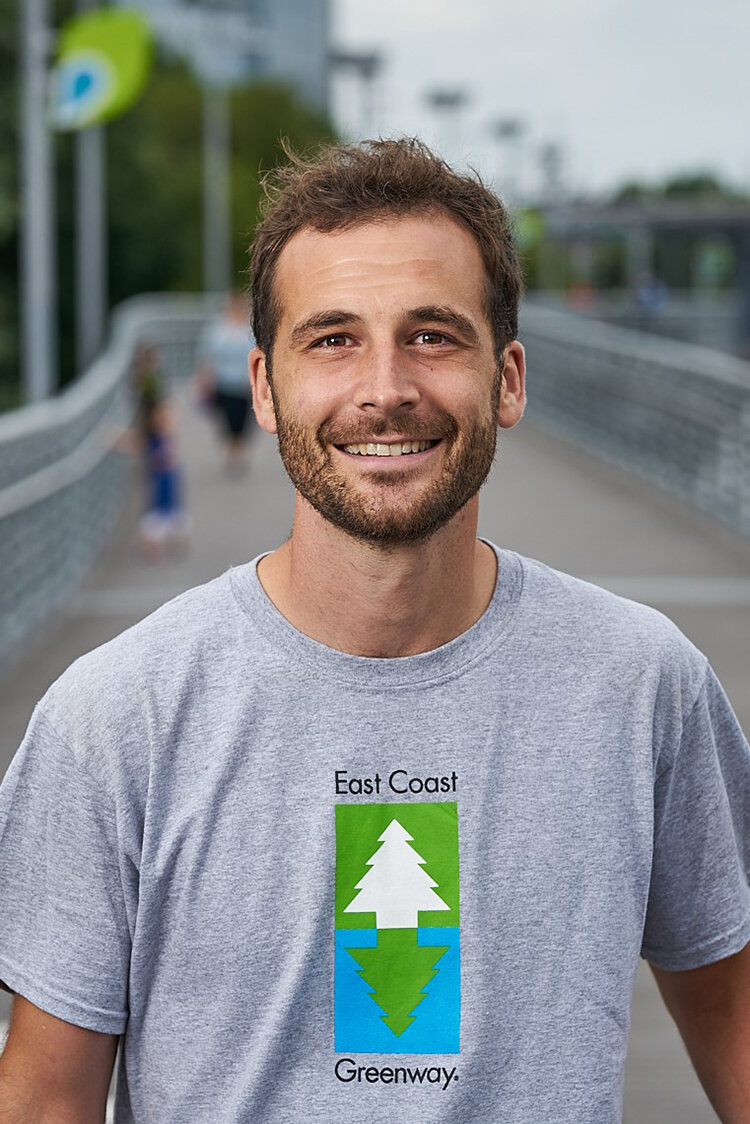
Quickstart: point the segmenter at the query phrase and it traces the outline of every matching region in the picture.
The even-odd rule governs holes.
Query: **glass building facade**
[[[253,77],[272,77],[287,82],[305,102],[324,112],[329,110],[330,29],[330,0],[134,0],[117,0],[130,7],[137,6],[148,15],[159,41],[181,55],[188,57],[202,76],[215,81],[234,82]]]

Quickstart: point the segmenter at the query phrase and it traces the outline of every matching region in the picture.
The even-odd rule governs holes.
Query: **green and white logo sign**
[[[152,41],[148,26],[140,13],[123,9],[103,8],[73,18],[65,24],[59,35],[57,64],[53,76],[53,118],[59,128],[75,130],[102,123],[118,116],[130,107],[140,94],[147,80],[152,58]]]
[[[460,959],[457,804],[447,803],[336,805],[335,1050],[347,1052],[451,1053],[459,1050],[460,1000]]]

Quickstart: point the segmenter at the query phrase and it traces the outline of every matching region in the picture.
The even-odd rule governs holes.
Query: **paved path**
[[[745,688],[750,652],[750,544],[680,505],[523,425],[504,437],[496,468],[483,493],[482,533],[503,545],[663,609],[710,658],[726,687],[746,730],[750,729],[750,695]],[[219,470],[217,451],[206,420],[183,406],[184,446],[189,450],[188,487],[196,538],[187,558],[151,565],[140,558],[134,542],[135,501],[86,587],[0,683],[0,712],[3,716],[0,773],[8,765],[36,699],[73,658],[135,622],[170,596],[282,541],[290,527],[292,493],[278,462],[273,440],[258,433],[248,478],[228,481]],[[626,1083],[625,1124],[709,1124],[716,1119],[700,1089],[647,970],[641,970],[637,982]],[[0,992],[0,1018],[8,1006]]]

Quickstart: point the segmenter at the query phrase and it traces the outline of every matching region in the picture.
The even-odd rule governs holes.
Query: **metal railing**
[[[529,419],[586,450],[673,493],[745,535],[750,535],[750,363],[727,354],[598,322],[578,315],[527,303],[521,316],[521,337],[527,347]]]
[[[7,658],[58,607],[82,579],[116,523],[131,470],[131,460],[121,452],[123,431],[131,424],[135,407],[130,378],[137,346],[152,343],[159,347],[161,369],[169,379],[191,374],[199,335],[206,320],[217,311],[217,298],[159,295],[137,297],[121,305],[113,314],[110,342],[106,350],[75,384],[53,399],[0,416],[0,662]]]
[[[742,300],[738,291],[695,292],[672,290],[657,295],[652,307],[638,301],[632,293],[625,290],[590,290],[571,295],[559,291],[537,290],[529,296],[533,302],[582,315],[588,318],[713,349],[723,350],[738,355],[742,354]]]
[[[0,416],[0,661],[7,657],[61,604],[86,573],[118,518],[132,461],[118,449],[118,440],[135,412],[130,377],[137,346],[150,342],[159,347],[162,370],[173,380],[192,373],[200,331],[217,309],[217,298],[160,295],[137,297],[114,311],[109,348],[76,384],[53,400]],[[528,349],[529,419],[590,452],[673,492],[746,535],[750,535],[750,364],[728,355],[600,323],[573,314],[528,304],[523,308],[521,336]]]

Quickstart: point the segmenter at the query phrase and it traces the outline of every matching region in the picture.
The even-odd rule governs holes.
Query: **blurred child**
[[[165,396],[159,351],[157,347],[151,344],[142,343],[137,347],[132,372],[132,390],[136,400],[138,414],[137,421],[138,425],[143,425],[143,417],[151,405],[160,400]]]
[[[189,540],[192,522],[183,505],[182,471],[179,465],[173,412],[167,400],[156,397],[153,401],[141,401],[141,434],[146,472],[147,508],[139,523],[140,545],[150,558],[159,558],[173,547],[185,547]]]

